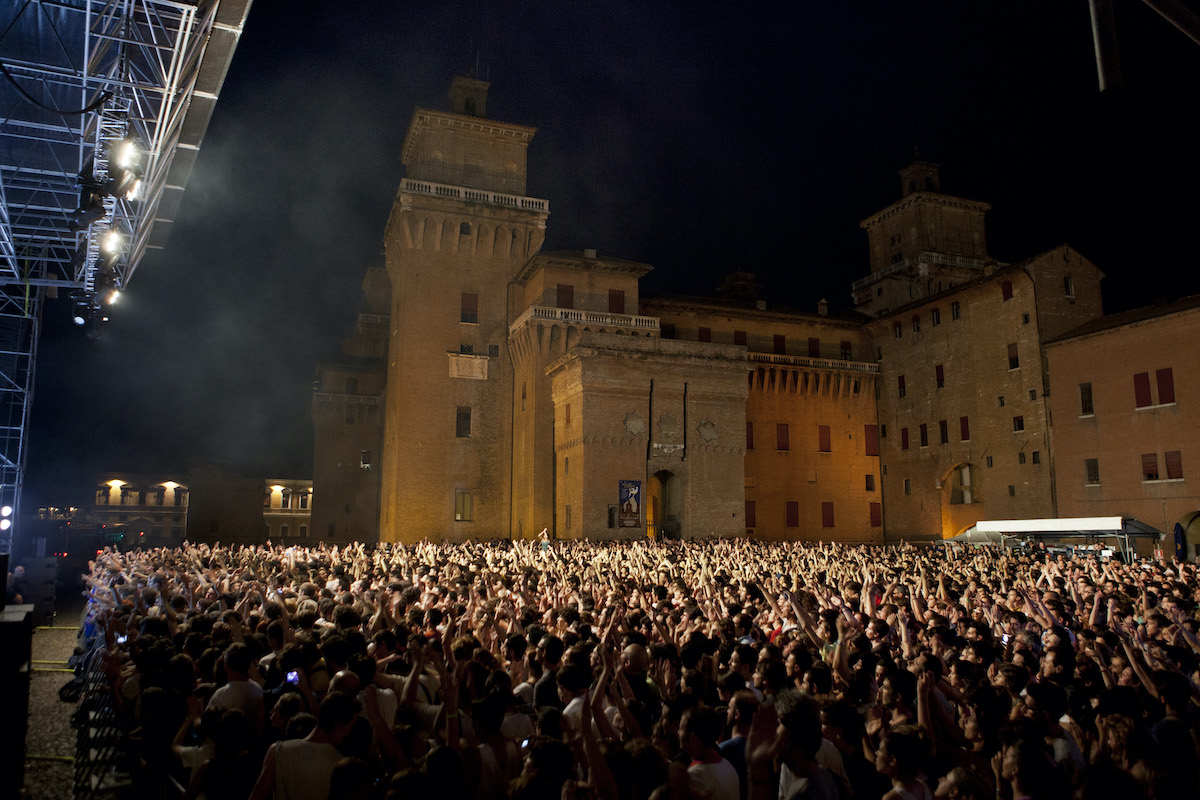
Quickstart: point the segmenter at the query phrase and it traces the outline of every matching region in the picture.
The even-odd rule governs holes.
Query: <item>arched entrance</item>
[[[1200,511],[1193,511],[1181,517],[1178,524],[1182,531],[1182,541],[1177,544],[1176,554],[1185,559],[1200,556]],[[1173,536],[1168,539],[1168,543],[1175,537]]]
[[[682,495],[680,479],[673,473],[664,469],[652,475],[649,482],[648,501],[646,505],[647,534],[650,538],[661,539],[681,539]]]
[[[966,462],[959,462],[944,473],[938,487],[940,491],[942,524],[940,534],[944,538],[952,537],[977,521],[976,509],[973,504],[980,502],[976,470],[973,464]]]

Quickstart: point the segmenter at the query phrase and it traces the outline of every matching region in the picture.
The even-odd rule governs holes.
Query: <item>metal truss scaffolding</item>
[[[93,336],[102,332],[111,295],[126,288],[146,250],[163,247],[246,19],[252,0],[199,0],[190,3],[159,0],[13,0],[0,4],[0,505],[9,507],[9,519],[18,520],[43,299],[65,292],[73,299],[76,319]],[[13,529],[0,530],[0,551],[10,550]]]

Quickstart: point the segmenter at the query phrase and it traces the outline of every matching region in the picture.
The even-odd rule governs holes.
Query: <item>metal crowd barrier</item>
[[[105,642],[102,635],[90,633],[86,621],[79,636],[85,654],[75,657],[77,679],[81,680],[77,709],[73,721],[76,732],[76,746],[74,764],[74,791],[76,800],[127,796],[133,785],[132,771],[134,758],[127,738],[128,720],[118,705],[115,690],[104,671]]]

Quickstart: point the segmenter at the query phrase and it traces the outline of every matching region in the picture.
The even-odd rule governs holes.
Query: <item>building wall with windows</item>
[[[824,313],[806,313],[734,297],[715,299],[668,297],[643,301],[643,312],[659,318],[664,338],[744,348],[749,363],[743,366],[746,381],[743,516],[747,534],[776,541],[803,538],[849,541],[882,541],[882,508],[875,401],[878,366],[870,357],[870,343],[860,317],[831,317]]]
[[[750,273],[732,274],[718,299],[640,297],[638,283],[651,267],[592,251],[541,253],[549,210],[547,201],[525,195],[525,154],[535,129],[485,118],[487,83],[459,78],[451,85],[450,111],[416,110],[401,155],[407,169],[385,230],[386,276],[376,275],[372,300],[344,360],[319,367],[313,410],[317,441],[313,476],[324,500],[312,516],[319,538],[397,541],[537,536],[718,535],[749,533],[763,538],[869,541],[950,537],[982,518],[1050,516],[1063,511],[1051,448],[1047,342],[1102,316],[1099,269],[1066,245],[1013,265],[1000,263],[986,252],[985,204],[943,193],[938,166],[918,159],[901,171],[901,199],[861,223],[868,236],[870,272],[852,285],[857,315],[835,318],[762,303]],[[1163,447],[1159,470],[1187,470],[1186,448]],[[1155,396],[1158,367],[1148,367],[1137,391]],[[635,526],[624,516],[633,484],[639,492]]]
[[[508,350],[509,324],[516,318],[512,280],[542,245],[548,212],[546,201],[525,196],[525,151],[536,129],[485,118],[487,83],[456,77],[450,91],[451,111],[416,110],[401,153],[406,170],[385,231],[386,265],[392,288],[380,484],[379,537],[385,541],[510,536],[512,473],[513,366]]]
[[[353,333],[342,342],[342,359],[317,365],[312,404],[314,432],[313,482],[328,500],[312,509],[311,536],[326,542],[375,541],[378,537],[379,497],[384,396],[392,288],[385,269],[375,266],[368,268],[363,281],[363,311],[357,316]]]
[[[1200,391],[1200,297],[1114,315],[1070,332],[1047,345],[1053,424],[1052,438],[1060,514],[1064,516],[1128,515],[1169,533],[1178,522],[1187,528],[1192,556],[1200,542],[1200,496],[1196,457],[1200,450],[1200,410],[1194,401]]]
[[[183,541],[188,531],[188,511],[190,494],[187,479],[180,475],[170,476],[124,473],[109,473],[100,476],[97,483],[92,514],[103,535],[112,543],[125,547],[143,546],[148,547],[173,546]]]
[[[283,479],[267,479],[263,492],[262,517],[267,529],[267,536],[275,544],[303,544],[315,539],[311,524],[313,503],[313,482],[309,480]]]
[[[1048,377],[1041,344],[1066,330],[1100,316],[1100,271],[1065,245],[1016,265],[990,265],[972,280],[924,300],[887,312],[868,324],[880,365],[879,420],[887,539],[952,536],[981,519],[1055,516],[1047,404]]]

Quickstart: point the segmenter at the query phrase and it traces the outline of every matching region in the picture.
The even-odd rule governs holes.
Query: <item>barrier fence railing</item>
[[[74,793],[76,800],[127,795],[133,786],[132,774],[133,758],[127,734],[127,720],[115,694],[116,688],[106,668],[106,645],[103,635],[90,629],[92,624],[85,617],[80,635],[83,654],[75,656],[76,666],[75,688],[78,692],[78,704],[73,720],[76,731],[76,747],[74,763]]]

